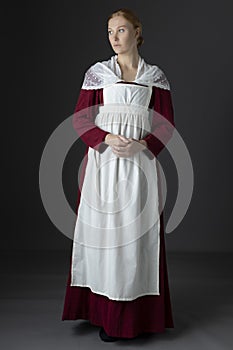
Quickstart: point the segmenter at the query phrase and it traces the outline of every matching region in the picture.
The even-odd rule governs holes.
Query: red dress
[[[160,295],[150,295],[142,296],[130,301],[120,301],[112,300],[105,296],[99,294],[93,293],[89,287],[70,286],[71,276],[71,254],[70,257],[70,268],[67,282],[62,320],[72,320],[83,319],[88,320],[93,324],[104,328],[108,335],[118,337],[129,338],[133,338],[145,332],[162,332],[167,328],[174,328],[169,288],[164,232],[163,211],[160,216],[161,223],[160,228],[160,258],[159,275]],[[74,113],[73,123],[74,129],[81,131],[81,140],[87,145],[85,155],[86,155],[90,146],[102,153],[108,145],[103,142],[108,132],[94,125],[93,117],[94,113],[86,114],[81,118],[77,118]],[[151,98],[149,107],[157,112],[164,117],[174,126],[174,117],[173,108],[170,90],[165,89],[153,86]],[[88,107],[103,104],[103,89],[81,89],[79,97],[75,109],[75,113]],[[151,132],[143,139],[147,141],[147,148],[151,151],[154,156],[157,156],[165,146]],[[164,123],[160,123],[159,128],[159,133],[167,142],[171,136],[171,130]],[[82,168],[76,210],[76,214],[78,209],[80,199],[82,184],[85,174],[85,169],[87,162],[86,156]],[[160,180],[161,182],[160,174],[158,168],[158,184],[159,196],[161,196]],[[154,125],[152,120],[152,131]],[[158,121],[155,126],[158,128]],[[150,152],[147,153],[151,156]]]

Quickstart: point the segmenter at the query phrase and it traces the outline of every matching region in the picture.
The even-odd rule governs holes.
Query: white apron
[[[159,295],[159,277],[160,231],[158,185],[156,159],[150,160],[145,153],[141,151],[130,157],[119,157],[113,153],[110,145],[102,154],[89,146],[88,157],[77,216],[74,235],[72,255],[71,286],[79,286],[88,287],[95,293],[103,295],[113,300],[131,300],[144,295]],[[104,105],[99,107],[99,112],[95,119],[95,124],[105,131],[138,139],[144,138],[150,130],[149,115],[148,108],[153,88],[130,84],[118,83],[107,86],[103,90]]]

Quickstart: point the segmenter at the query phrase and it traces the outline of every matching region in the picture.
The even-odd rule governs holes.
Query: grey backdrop
[[[78,96],[84,73],[89,66],[97,61],[109,58],[113,53],[107,39],[106,18],[114,10],[121,7],[129,7],[138,14],[143,24],[143,34],[145,42],[140,51],[141,56],[149,63],[158,65],[166,74],[170,82],[175,113],[175,123],[189,150],[194,168],[194,191],[191,204],[182,222],[173,233],[166,235],[167,251],[232,251],[233,246],[232,213],[232,89],[232,16],[233,2],[225,0],[215,3],[210,0],[180,1],[137,1],[116,1],[86,2],[70,1],[49,3],[45,1],[10,3],[5,10],[2,33],[4,94],[1,120],[8,126],[2,128],[2,202],[2,215],[6,222],[1,231],[1,249],[31,250],[36,249],[70,249],[71,241],[57,230],[48,217],[40,197],[39,184],[39,165],[42,152],[49,137],[59,124],[73,113]],[[74,210],[77,197],[77,181],[76,174],[77,156],[86,147],[79,141],[74,144],[66,158],[63,170],[63,183],[68,201]],[[176,171],[169,154],[164,150],[160,158],[167,176],[169,192],[165,210],[166,223],[171,212],[177,193]]]

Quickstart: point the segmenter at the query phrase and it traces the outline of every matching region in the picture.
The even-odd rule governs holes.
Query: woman
[[[101,327],[99,335],[103,341],[114,341],[125,338],[134,338],[143,333],[163,332],[167,328],[174,328],[169,290],[165,250],[163,219],[160,203],[160,178],[156,158],[171,136],[174,119],[169,83],[161,69],[154,65],[147,64],[139,54],[138,49],[143,42],[141,23],[132,11],[124,8],[112,13],[108,19],[108,34],[110,43],[115,53],[109,60],[95,63],[86,72],[74,114],[73,126],[87,146],[81,173],[77,207],[77,218],[74,235],[70,272],[68,279],[62,320],[85,319],[96,325]],[[147,111],[155,111],[152,115]]]

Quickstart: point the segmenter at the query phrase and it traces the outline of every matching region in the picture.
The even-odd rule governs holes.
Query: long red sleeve
[[[81,89],[75,109],[73,118],[72,122],[74,128],[80,137],[86,145],[93,148],[101,153],[109,146],[104,143],[104,139],[109,132],[102,129],[95,125],[94,120],[97,114],[98,114],[99,106],[103,102],[102,93],[101,89],[92,89],[88,90],[84,89]]]
[[[158,113],[151,112],[152,117],[151,124],[151,129],[150,133],[143,138],[147,143],[147,147],[149,151],[146,149],[143,151],[146,152],[150,159],[154,158],[153,156],[157,157],[172,136],[175,124],[174,123],[174,113],[172,101],[171,94],[170,90],[159,88],[154,86],[151,99],[150,108]]]

